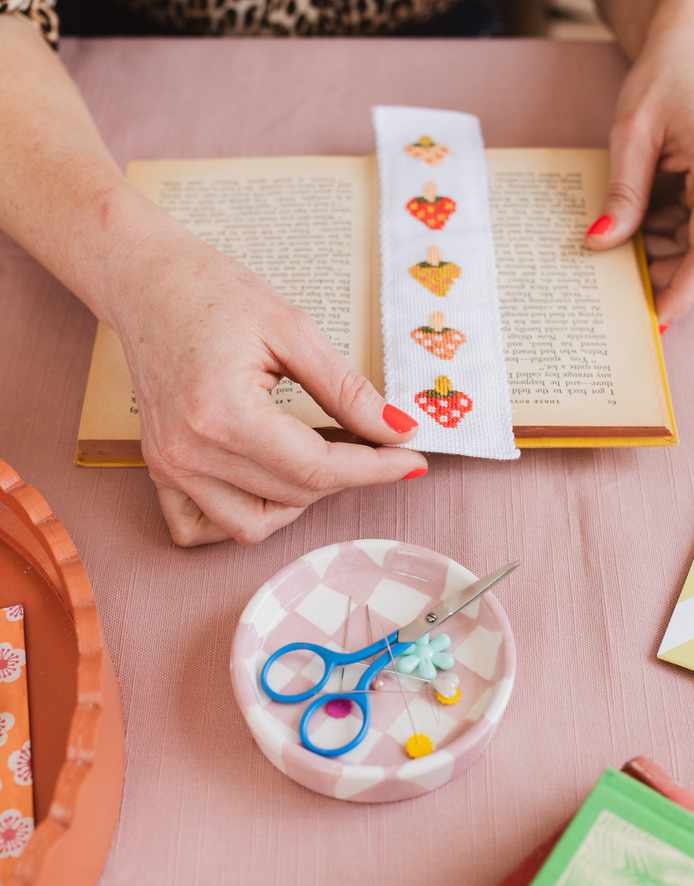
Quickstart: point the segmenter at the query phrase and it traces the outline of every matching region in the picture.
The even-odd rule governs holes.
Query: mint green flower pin
[[[429,640],[429,633],[421,637],[413,644],[406,649],[396,662],[396,670],[404,675],[414,674],[428,680],[433,680],[436,676],[437,670],[448,670],[454,666],[454,657],[447,651],[451,642],[450,638],[446,633],[441,633]]]

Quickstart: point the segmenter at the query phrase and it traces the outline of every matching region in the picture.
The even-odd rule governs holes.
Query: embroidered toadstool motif
[[[411,338],[424,349],[443,360],[452,360],[458,349],[466,340],[465,334],[458,330],[444,325],[444,315],[440,312],[434,312],[429,318],[429,325],[419,327],[411,331]]]
[[[446,145],[436,143],[430,136],[423,135],[417,141],[406,146],[405,151],[412,157],[416,159],[421,160],[429,166],[434,166],[439,164],[449,155],[450,151]]]
[[[430,292],[439,297],[445,297],[462,272],[460,266],[453,262],[443,261],[440,249],[436,246],[432,246],[427,251],[425,261],[417,263],[409,268],[410,275]]]
[[[453,389],[450,379],[446,376],[438,376],[433,389],[421,391],[415,395],[415,402],[420,408],[443,428],[455,428],[465,415],[473,409],[473,401],[467,394]]]
[[[437,186],[435,182],[428,182],[423,189],[423,194],[408,201],[406,208],[414,218],[420,221],[432,230],[439,230],[443,228],[452,214],[456,211],[456,203],[452,198],[437,194]]]

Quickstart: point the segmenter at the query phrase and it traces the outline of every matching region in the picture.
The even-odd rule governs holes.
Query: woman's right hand
[[[130,252],[112,257],[117,298],[112,298],[104,312],[121,337],[132,376],[141,417],[143,452],[174,541],[186,547],[230,538],[245,543],[259,542],[300,515],[308,505],[343,488],[393,482],[426,473],[426,461],[420,453],[390,446],[412,438],[417,426],[415,419],[386,403],[368,380],[357,373],[332,346],[307,314],[291,305],[254,274],[197,239],[138,196],[129,195],[152,217],[150,234]],[[273,404],[269,391],[284,375],[300,383],[341,426],[377,446],[330,442]]]
[[[242,542],[257,542],[297,517],[309,503],[345,487],[390,482],[426,471],[426,460],[418,453],[386,446],[410,439],[417,423],[386,405],[376,390],[337,353],[312,322],[251,273],[195,238],[126,184],[100,138],[86,108],[59,60],[24,16],[0,15],[3,75],[0,79],[0,173],[2,180],[0,227],[26,248],[101,318],[116,328],[123,343],[140,407],[144,454],[174,540],[186,546],[232,538]],[[298,380],[342,426],[379,446],[328,442],[272,404],[269,391],[283,374]]]
[[[655,289],[658,314],[663,330],[673,321],[683,318],[694,305],[694,118],[694,0],[665,0],[654,5],[649,29],[644,33],[640,52],[622,87],[610,139],[610,178],[603,212],[587,232],[586,245],[595,250],[609,249],[628,241],[645,220],[651,277]],[[644,9],[633,10],[638,4],[624,2],[612,5],[622,11],[625,32],[631,16],[644,17]],[[652,188],[657,171],[666,174]],[[646,217],[650,201],[655,211]]]

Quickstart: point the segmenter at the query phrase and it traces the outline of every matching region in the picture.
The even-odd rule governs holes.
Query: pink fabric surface
[[[655,660],[655,652],[694,551],[694,408],[691,392],[693,316],[669,330],[664,340],[683,443],[676,449],[525,452],[518,463],[497,463],[434,456],[428,477],[386,488],[347,492],[314,506],[304,517],[259,547],[241,549],[229,544],[184,552],[172,546],[145,471],[79,469],[71,463],[95,323],[90,314],[18,248],[0,242],[0,454],[44,493],[73,536],[90,572],[122,690],[127,729],[127,772],[121,821],[103,883],[154,886],[245,884],[493,884],[570,815],[604,768],[646,753],[685,785],[694,786],[692,674]],[[273,768],[254,745],[232,696],[227,668],[231,636],[244,605],[257,586],[289,561],[320,545],[373,535],[431,547],[483,574],[518,556],[524,566],[498,595],[510,617],[518,648],[518,676],[510,706],[485,756],[463,777],[422,798],[376,808],[350,805],[308,792]],[[368,110],[373,103],[433,104],[479,113],[489,145],[603,146],[624,65],[616,49],[606,45],[438,41],[64,41],[63,53],[119,162],[134,158],[300,153],[364,153],[373,149]]]

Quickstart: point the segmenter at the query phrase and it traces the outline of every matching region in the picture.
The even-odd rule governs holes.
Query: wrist
[[[223,256],[194,236],[171,216],[124,180],[122,185],[101,197],[95,211],[105,230],[106,247],[98,271],[78,295],[98,317],[116,330],[128,354],[146,339],[151,339],[153,328],[176,327],[189,321],[196,313],[195,301],[201,297],[194,285],[203,269],[208,272]],[[209,295],[204,294],[205,303],[209,302]]]
[[[156,217],[162,213],[121,177],[107,186],[94,190],[83,209],[83,232],[78,253],[73,261],[74,279],[65,280],[73,291],[92,311],[98,318],[116,326],[119,313],[126,309],[130,290],[127,281],[130,270],[129,263],[156,224]]]
[[[694,0],[660,0],[652,15],[650,22],[641,44],[641,51],[651,47],[672,36],[679,36],[687,32],[694,32]]]
[[[623,50],[631,61],[635,61],[644,51],[647,45],[656,41],[662,33],[677,27],[687,26],[692,23],[694,12],[694,0],[644,0],[640,3],[635,3],[631,0],[596,0],[601,15],[606,24],[611,28]]]
[[[172,255],[178,255],[186,251],[191,235],[170,216],[135,189],[127,180],[123,179],[115,185],[95,195],[88,214],[96,234],[92,239],[92,252],[73,291],[97,316],[115,328],[122,337],[137,335],[145,316],[157,311],[156,297],[170,271]]]

